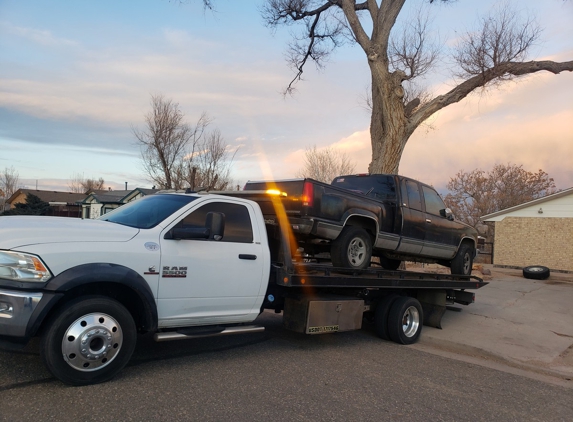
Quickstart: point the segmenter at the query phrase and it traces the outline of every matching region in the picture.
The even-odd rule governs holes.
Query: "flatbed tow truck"
[[[374,268],[352,269],[311,262],[300,251],[279,195],[253,191],[207,193],[156,193],[125,205],[95,220],[50,217],[12,216],[0,217],[0,346],[24,346],[31,337],[40,336],[40,356],[50,372],[64,382],[76,386],[108,381],[127,364],[134,350],[138,333],[153,333],[156,341],[162,341],[256,332],[265,330],[254,322],[264,309],[282,313],[284,327],[301,333],[316,334],[349,331],[361,328],[363,319],[372,320],[380,338],[411,345],[420,337],[423,324],[438,327],[447,306],[456,303],[467,305],[475,301],[474,293],[468,292],[488,284],[476,276],[432,274]],[[260,208],[275,209],[276,218],[267,220]]]

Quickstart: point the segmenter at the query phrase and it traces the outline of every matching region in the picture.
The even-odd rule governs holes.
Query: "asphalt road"
[[[310,336],[288,332],[280,327],[280,317],[265,312],[259,320],[267,329],[264,333],[183,341],[156,343],[149,338],[141,338],[131,363],[111,382],[87,387],[69,387],[52,378],[43,367],[33,345],[21,353],[0,352],[0,421],[224,421],[379,421],[383,420],[480,421],[573,421],[573,389],[428,353],[413,347],[401,346],[378,339],[369,326],[355,332]]]

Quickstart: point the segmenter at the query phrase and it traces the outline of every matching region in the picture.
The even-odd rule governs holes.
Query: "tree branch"
[[[460,101],[476,89],[485,86],[490,82],[498,78],[508,76],[517,77],[542,71],[546,71],[556,74],[566,71],[573,71],[573,61],[564,62],[544,61],[532,61],[528,62],[506,62],[486,71],[482,74],[470,78],[454,88],[444,95],[439,96],[421,107],[415,112],[412,115],[409,122],[409,132],[413,133],[417,126],[436,112],[449,105]]]

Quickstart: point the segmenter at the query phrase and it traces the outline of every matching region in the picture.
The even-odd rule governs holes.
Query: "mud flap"
[[[422,306],[424,314],[424,325],[441,329],[441,320],[446,310],[446,299],[447,295],[445,290],[422,290],[417,292],[417,298]]]

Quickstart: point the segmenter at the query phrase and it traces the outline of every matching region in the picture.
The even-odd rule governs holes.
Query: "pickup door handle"
[[[430,223],[433,221],[430,219],[426,219],[426,221],[425,219],[426,223]]]
[[[248,254],[239,254],[239,259],[250,260],[256,260],[257,258],[257,256],[256,255]]]

